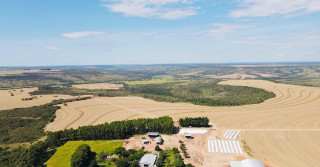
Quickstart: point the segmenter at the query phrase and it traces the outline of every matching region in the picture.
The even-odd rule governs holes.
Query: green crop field
[[[123,141],[117,141],[99,140],[97,141],[70,141],[58,148],[54,155],[44,164],[48,166],[49,167],[66,167],[70,166],[71,161],[71,157],[72,155],[79,145],[84,144],[88,144],[91,148],[92,151],[98,154],[102,152],[102,151],[108,153],[113,153],[117,147],[121,147],[123,143]]]

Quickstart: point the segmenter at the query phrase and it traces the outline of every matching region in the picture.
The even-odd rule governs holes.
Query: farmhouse
[[[263,163],[258,160],[254,159],[244,159],[246,160],[238,161],[230,161],[230,166],[233,167],[265,167]]]
[[[149,154],[145,154],[141,159],[139,162],[139,166],[142,167],[155,167],[155,164],[157,157],[156,155]]]
[[[149,137],[154,138],[159,136],[159,133],[157,132],[148,132],[147,135]]]

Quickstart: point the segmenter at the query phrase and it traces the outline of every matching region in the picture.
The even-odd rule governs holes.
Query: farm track
[[[75,109],[78,111],[79,111],[80,115],[73,121],[72,121],[68,124],[67,125],[65,129],[71,128],[72,125],[83,117],[84,113],[83,111],[78,108],[82,108],[80,107],[79,107]]]

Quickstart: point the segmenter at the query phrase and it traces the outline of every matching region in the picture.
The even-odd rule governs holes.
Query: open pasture
[[[17,108],[23,108],[27,107],[36,106],[44,104],[49,103],[53,100],[64,99],[68,99],[72,98],[72,96],[66,95],[44,95],[30,96],[29,93],[34,91],[38,89],[36,88],[26,88],[22,89],[18,89],[4,90],[0,90],[0,110],[7,110]],[[33,98],[29,100],[21,100],[23,99],[27,99],[29,98]]]
[[[320,159],[312,156],[316,154],[320,156],[320,150],[311,148],[320,148],[320,142],[307,142],[315,139],[314,136],[320,132],[320,117],[319,113],[320,107],[320,89],[318,88],[275,83],[267,81],[257,80],[231,80],[222,82],[220,84],[247,86],[261,88],[275,93],[276,97],[259,104],[230,107],[217,107],[201,106],[183,103],[166,103],[158,102],[138,97],[98,97],[89,100],[78,102],[73,102],[57,111],[57,119],[46,127],[46,131],[55,131],[68,128],[75,128],[86,125],[94,125],[108,122],[146,117],[150,118],[168,115],[172,117],[176,120],[182,117],[192,117],[207,116],[218,130],[231,129],[236,129],[241,130],[240,139],[244,137],[255,156],[266,158],[266,161],[270,161],[274,164],[278,164],[282,166],[299,166],[298,164],[320,164]],[[255,138],[269,138],[267,144],[262,140],[257,140],[258,144],[251,144]],[[292,153],[294,149],[298,153],[299,147],[303,148],[302,153],[305,156],[298,156]],[[283,135],[283,137],[278,137],[266,132],[275,131]],[[292,131],[296,132],[298,135],[291,135],[289,139],[286,134]],[[277,144],[272,143],[287,143],[281,146],[289,149],[280,149]],[[253,135],[248,135],[253,131],[261,131],[261,133],[256,133]],[[208,148],[207,142],[203,142],[204,149]],[[301,138],[305,138],[306,142],[301,142]],[[283,156],[277,156],[274,152],[281,154]],[[286,161],[290,159],[290,162]]]
[[[83,144],[87,144],[91,147],[91,151],[96,153],[97,154],[102,153],[100,152],[110,153],[114,153],[114,152],[117,147],[121,147],[123,143],[123,141],[113,141],[101,140],[99,141],[70,141],[58,148],[54,155],[44,164],[48,166],[49,167],[63,167],[70,166],[71,162],[71,159],[72,155],[79,145]]]

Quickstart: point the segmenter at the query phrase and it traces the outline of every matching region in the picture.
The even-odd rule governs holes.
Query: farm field
[[[73,88],[84,89],[107,89],[118,90],[124,86],[122,84],[118,84],[104,83],[94,83],[92,84],[82,84],[72,85]]]
[[[123,141],[111,141],[101,140],[99,141],[70,141],[58,148],[54,155],[44,164],[48,166],[49,167],[63,167],[70,166],[71,161],[71,157],[72,155],[79,145],[84,144],[88,144],[91,148],[92,152],[94,152],[98,154],[102,152],[111,153],[113,153],[117,147],[121,147],[123,143]]]
[[[155,76],[151,79],[147,80],[131,81],[126,81],[125,83],[129,85],[133,85],[150,84],[158,84],[171,83],[175,83],[184,82],[187,80],[175,80],[173,76],[169,76],[166,75],[162,76]]]
[[[0,90],[0,110],[7,110],[15,108],[23,108],[27,107],[36,106],[44,104],[49,103],[53,100],[64,99],[68,99],[72,98],[72,96],[66,95],[44,95],[30,96],[29,93],[34,91],[38,89],[36,88],[26,88],[22,89],[18,89],[4,90]],[[27,98],[31,98],[32,97],[37,97],[30,100],[21,100]]]
[[[85,101],[68,103],[68,105],[57,111],[57,119],[46,127],[46,131],[55,131],[68,128],[75,128],[86,125],[93,125],[120,120],[132,119],[144,117],[152,118],[167,115],[172,117],[176,120],[179,118],[189,116],[207,116],[217,130],[234,129],[238,129],[242,131],[240,138],[245,139],[248,145],[256,156],[264,158],[274,164],[282,166],[299,166],[299,164],[310,164],[311,167],[320,163],[320,159],[313,156],[320,155],[320,150],[314,149],[320,147],[320,143],[315,140],[320,132],[320,117],[319,113],[320,105],[320,88],[274,83],[269,81],[255,80],[231,80],[219,83],[221,84],[247,86],[261,88],[275,93],[276,97],[259,104],[230,107],[216,107],[200,106],[183,103],[166,103],[158,102],[138,97],[98,97]],[[295,152],[305,155],[303,156],[297,156]],[[283,148],[279,148],[280,143],[287,143],[282,145]],[[274,136],[272,132],[279,134]],[[283,156],[277,156],[276,152]],[[290,158],[290,162],[284,161]],[[263,141],[267,138],[268,142]]]
[[[254,75],[244,74],[229,74],[227,75],[223,75],[219,76],[215,75],[207,75],[206,77],[210,78],[219,79],[245,79],[256,78],[258,77]]]

